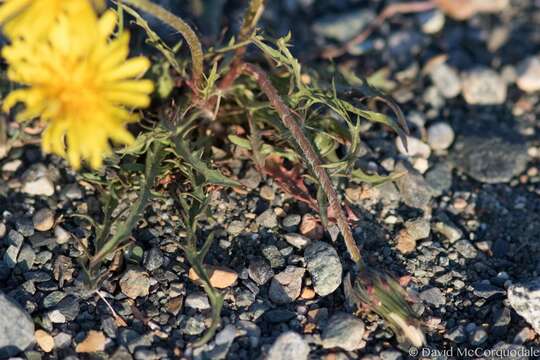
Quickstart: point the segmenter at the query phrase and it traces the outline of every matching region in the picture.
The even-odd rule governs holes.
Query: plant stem
[[[117,228],[116,232],[100,249],[96,249],[97,253],[90,259],[89,269],[93,269],[110,253],[116,250],[120,244],[130,236],[131,232],[139,220],[147,204],[151,197],[151,190],[158,174],[163,153],[162,146],[159,142],[155,142],[153,148],[147,153],[145,168],[145,181],[141,188],[137,201],[132,206],[129,214],[126,220]]]
[[[266,0],[251,0],[249,6],[244,14],[243,21],[238,37],[237,42],[241,43],[249,39],[255,30],[258,22],[264,10]],[[243,46],[236,49],[231,63],[230,70],[220,83],[219,88],[223,90],[230,88],[237,77],[239,76],[241,63],[246,50],[246,46]]]
[[[312,144],[303,133],[302,129],[295,119],[291,111],[281,98],[264,71],[260,68],[251,64],[244,64],[242,68],[244,72],[255,79],[275,110],[277,111],[284,125],[291,133],[300,148],[306,157],[307,161],[313,170],[319,181],[328,199],[330,207],[334,210],[338,226],[344,238],[347,249],[353,261],[361,265],[361,255],[353,237],[352,232],[341,205],[337,194],[333,186],[332,182]]]
[[[198,92],[204,69],[203,64],[203,53],[201,43],[197,35],[185,21],[168,11],[162,7],[147,0],[123,0],[123,2],[127,3],[139,9],[152,15],[170,26],[179,32],[185,39],[191,51],[192,63],[192,80],[195,91]]]

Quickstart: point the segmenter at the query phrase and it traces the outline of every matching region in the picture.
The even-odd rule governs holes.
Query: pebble
[[[430,158],[431,151],[430,147],[422,141],[416,138],[407,135],[407,148],[406,150],[400,137],[396,137],[396,146],[399,152],[405,155],[413,157],[418,156],[424,159]]]
[[[396,166],[396,172],[406,172],[403,176],[399,177],[395,182],[400,192],[401,198],[405,204],[411,207],[423,209],[430,203],[433,194],[433,190],[429,186],[421,174],[409,165],[402,161],[400,161]]]
[[[266,228],[273,228],[278,226],[278,222],[277,217],[273,209],[272,210],[271,208],[266,210],[262,213],[256,218],[256,223]]]
[[[427,289],[419,293],[419,297],[424,301],[437,307],[441,306],[445,304],[446,304],[446,299],[444,295],[440,289],[435,287]]]
[[[40,329],[35,331],[35,338],[37,343],[43,351],[47,353],[52,351],[54,349],[55,343],[54,339],[50,334],[43,330]]]
[[[54,185],[51,180],[46,177],[42,177],[32,181],[25,182],[22,188],[22,191],[30,195],[41,196],[51,196],[55,193]]]
[[[262,186],[260,190],[260,197],[270,202],[274,200],[275,198],[275,193],[272,187],[265,185],[263,186]]]
[[[321,335],[322,344],[323,348],[340,348],[347,351],[353,351],[363,348],[365,345],[362,339],[364,334],[365,328],[364,324],[361,320],[354,316],[346,313],[339,313],[332,316],[329,320]]]
[[[462,89],[461,81],[458,72],[453,68],[444,62],[439,64],[434,65],[432,69],[429,70],[429,75],[438,92],[445,98],[450,99],[455,97],[459,95]]]
[[[268,353],[267,360],[289,360],[293,359],[298,360],[307,360],[310,352],[310,347],[303,337],[295,332],[291,331],[288,331],[281,334],[272,345]]]
[[[462,77],[462,90],[466,103],[473,105],[497,105],[505,102],[507,93],[507,85],[503,78],[495,71],[489,68],[477,68],[465,73]]]
[[[535,92],[540,90],[540,55],[529,57],[520,62],[516,68],[517,76],[516,83],[520,89],[526,92]]]
[[[470,241],[464,239],[459,241],[454,244],[455,249],[464,257],[468,259],[472,259],[476,257],[478,252],[477,252],[476,248],[472,245]]]
[[[149,295],[150,281],[148,275],[144,272],[138,269],[134,268],[127,270],[120,280],[119,283],[122,293],[130,298],[135,299],[138,297],[143,297]]]
[[[312,279],[315,292],[321,296],[325,296],[335,291],[340,285],[342,281],[342,265],[339,257],[335,249],[330,244],[320,241],[315,241],[305,249],[304,255],[305,257],[307,269]]]
[[[444,13],[439,10],[433,10],[431,11],[422,12],[418,15],[418,19],[420,23],[422,31],[427,34],[433,34],[437,33],[443,29],[445,22],[445,17]]]
[[[456,166],[473,178],[478,181],[486,183],[501,183],[510,181],[515,176],[525,171],[528,159],[526,141],[519,139],[519,135],[515,134],[515,138],[510,139],[500,134],[470,134],[457,139],[453,153]]]
[[[283,256],[279,250],[275,245],[267,245],[262,248],[262,253],[265,258],[269,261],[270,265],[272,268],[276,268],[281,267],[285,265],[285,260]]]
[[[210,280],[212,286],[219,289],[223,289],[228,287],[234,284],[238,278],[238,274],[234,271],[225,267],[206,265],[206,269],[209,274]],[[193,281],[197,283],[199,282],[199,278],[194,269],[190,268],[188,276]]]
[[[425,175],[425,179],[427,183],[431,188],[434,196],[439,196],[451,188],[453,175],[452,172],[452,167],[449,162],[445,161],[437,162]]]
[[[153,271],[158,269],[163,265],[164,261],[165,260],[162,252],[159,247],[152,247],[150,250],[145,253],[144,262],[144,267],[149,271]]]
[[[428,142],[430,146],[433,150],[445,150],[449,148],[453,142],[455,137],[454,132],[452,128],[448,123],[442,122],[438,122],[428,127],[427,132],[427,136]]]
[[[21,249],[19,253],[17,258],[17,262],[23,271],[30,271],[33,266],[36,258],[36,254],[32,247],[28,244],[24,244]]]
[[[288,214],[282,221],[282,225],[285,230],[290,232],[294,232],[297,228],[301,221],[301,216],[298,214]]]
[[[71,239],[71,234],[62,227],[59,225],[57,225],[54,230],[55,239],[57,244],[61,245],[66,243],[70,241]]]
[[[28,348],[34,341],[34,325],[33,321],[26,311],[16,302],[6,295],[0,289],[0,358],[5,358],[14,356]]]
[[[303,249],[311,243],[310,239],[300,234],[294,233],[284,234],[284,239],[291,245],[299,249]]]
[[[511,307],[533,327],[537,334],[540,333],[540,278],[537,278],[526,283],[519,283],[511,285],[507,290],[508,301]]]
[[[271,301],[277,304],[285,304],[290,303],[296,300],[301,292],[302,280],[305,270],[302,268],[292,266],[288,266],[285,270],[275,275],[271,282],[268,294]]]
[[[250,262],[248,269],[248,276],[260,286],[264,285],[267,282],[274,276],[274,272],[269,264],[263,259],[255,259]]]
[[[42,231],[47,231],[51,229],[54,225],[54,217],[55,215],[53,210],[46,208],[44,208],[39,210],[33,215],[32,219],[33,225],[35,230]]]
[[[330,14],[316,20],[315,21],[312,27],[313,32],[317,35],[342,42],[348,41],[362,31],[374,19],[375,15],[371,10],[360,9],[341,14]]]
[[[300,233],[305,236],[313,240],[321,240],[324,234],[324,230],[317,218],[310,214],[307,214],[302,217],[302,220],[300,226]]]
[[[199,292],[194,292],[189,294],[188,294],[186,298],[185,299],[185,305],[194,309],[201,310],[206,310],[211,308],[208,297],[207,297],[205,293]]]
[[[438,233],[442,235],[452,243],[455,242],[463,237],[462,231],[453,224],[449,221],[436,221],[433,226],[433,230]]]

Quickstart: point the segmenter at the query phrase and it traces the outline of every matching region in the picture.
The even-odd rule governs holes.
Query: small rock
[[[33,223],[35,229],[39,231],[47,231],[51,229],[54,225],[54,211],[48,208],[44,208],[39,210],[34,214],[32,219]]]
[[[531,325],[538,335],[540,332],[540,279],[538,278],[526,283],[520,283],[512,285],[508,288],[508,300],[511,307]]]
[[[472,259],[476,257],[477,255],[477,251],[475,247],[470,243],[470,241],[464,239],[459,241],[454,244],[455,249],[464,257],[468,259]]]
[[[423,218],[419,218],[411,221],[406,222],[405,228],[400,231],[397,237],[396,242],[397,243],[396,247],[401,253],[406,254],[410,253],[416,249],[416,241],[427,238],[430,234],[430,224],[428,220]]]
[[[221,289],[227,288],[235,283],[238,277],[238,274],[232,270],[224,267],[206,265],[206,269],[209,274],[210,282],[213,287]],[[193,282],[199,283],[199,278],[194,269],[190,268],[188,276]]]
[[[338,347],[347,351],[353,351],[364,347],[365,345],[362,340],[365,329],[364,323],[359,319],[352,315],[344,313],[338,313],[331,317],[323,331],[321,338],[323,348],[334,348]]]
[[[425,174],[425,179],[427,183],[431,188],[434,196],[439,196],[452,187],[452,166],[446,161],[437,163]]]
[[[54,185],[51,180],[46,177],[42,177],[32,181],[25,182],[22,188],[22,191],[30,195],[41,196],[51,196],[55,193]]]
[[[144,267],[149,271],[153,271],[156,270],[162,266],[164,262],[164,258],[163,254],[159,248],[160,247],[152,247],[149,251],[145,253],[144,263]]]
[[[340,285],[342,281],[342,265],[335,249],[330,244],[319,241],[315,241],[305,249],[304,255],[306,260],[307,269],[312,278],[315,292],[321,296],[325,296],[335,291]]]
[[[101,352],[105,350],[105,346],[106,338],[103,332],[99,331],[91,330],[83,341],[76,346],[76,352],[81,353],[88,353]]]
[[[475,329],[475,331],[470,334],[470,344],[474,346],[479,346],[486,342],[488,339],[488,334],[486,330],[481,327],[479,327]]]
[[[188,294],[185,300],[185,305],[194,309],[201,310],[206,310],[211,308],[208,298],[205,293],[199,292],[195,292],[193,293]]]
[[[446,300],[444,295],[440,289],[435,287],[423,291],[419,293],[419,297],[426,302],[433,305],[437,307],[445,304]]]
[[[265,211],[259,215],[256,219],[256,223],[264,227],[269,228],[273,228],[278,226],[278,224],[277,217],[273,209],[270,208]]]
[[[473,289],[473,294],[481,298],[485,299],[489,299],[505,295],[505,291],[497,287],[492,285],[488,282],[481,281],[483,282],[478,282],[474,284],[473,285],[474,291]]]
[[[290,233],[284,235],[285,240],[290,244],[295,247],[299,249],[303,249],[304,248],[311,243],[310,239],[300,234],[294,233]]]
[[[303,268],[288,266],[285,270],[274,276],[270,285],[269,292],[269,296],[272,301],[277,304],[285,304],[293,302],[300,295],[303,275],[305,271]]]
[[[540,90],[540,55],[528,57],[524,60],[516,67],[516,71],[518,76],[517,80],[517,84],[520,89],[526,92],[534,92]]]
[[[119,282],[122,293],[130,298],[135,299],[138,297],[143,297],[148,295],[150,286],[150,280],[147,274],[140,270],[132,268],[128,270],[122,277]]]
[[[66,243],[70,241],[71,239],[71,234],[62,227],[59,225],[57,225],[54,230],[55,237],[56,241],[57,244],[61,245]]]
[[[381,360],[400,360],[403,358],[403,354],[402,356],[401,352],[394,350],[384,350],[386,351],[381,351],[380,356]]]
[[[0,291],[0,358],[14,356],[28,348],[34,341],[34,324],[32,319],[20,305]]]
[[[322,226],[318,220],[312,215],[308,214],[303,216],[300,226],[300,233],[305,236],[313,240],[321,240],[324,234],[324,230]]]
[[[50,334],[43,330],[40,329],[35,332],[35,337],[36,341],[42,350],[47,353],[52,351],[55,345],[55,343],[54,339]]]
[[[17,260],[17,261],[19,265],[23,271],[29,271],[33,267],[36,257],[35,251],[33,250],[32,246],[26,244],[24,245],[23,245],[18,255]]]
[[[262,187],[261,186],[260,193],[261,198],[262,198],[270,202],[274,200],[275,198],[275,193],[272,187],[266,185]]]
[[[438,233],[442,235],[452,243],[455,242],[463,237],[463,233],[461,230],[448,220],[444,221],[438,221],[434,223],[433,230]]]
[[[261,286],[270,280],[274,275],[272,268],[265,260],[261,259],[257,259],[250,262],[248,269],[248,274],[251,279]]]
[[[445,22],[445,18],[444,14],[439,10],[434,10],[430,11],[423,12],[418,15],[419,23],[420,21],[422,31],[427,34],[434,34],[439,32],[444,26]]]
[[[303,338],[302,336],[292,331],[287,331],[289,332],[282,333],[276,340],[270,349],[268,355],[267,360],[289,360],[293,359],[298,360],[307,360],[310,352],[310,348],[307,342]]]
[[[399,177],[395,182],[400,192],[403,202],[407,205],[411,207],[423,209],[430,203],[433,194],[433,190],[429,186],[424,179],[421,174],[409,165],[402,161],[400,161],[396,166],[396,173],[406,172],[403,176]]]
[[[268,245],[264,247],[263,246],[262,252],[263,256],[269,261],[272,268],[276,268],[284,266],[285,262],[285,260],[283,256],[279,250],[275,245]]]
[[[236,236],[240,234],[245,230],[246,226],[245,222],[241,220],[237,220],[233,221],[228,225],[227,230],[228,233],[234,236]]]
[[[409,156],[414,157],[418,156],[424,159],[428,159],[431,153],[431,149],[427,144],[420,140],[411,136],[407,136],[407,150],[404,146],[400,137],[396,137],[396,146],[399,151],[403,154]]]
[[[439,122],[430,126],[427,130],[428,142],[432,149],[437,150],[444,150],[450,147],[454,140],[455,135],[453,130],[451,126],[444,122]]]
[[[521,174],[526,168],[528,159],[526,142],[517,134],[511,137],[508,131],[506,135],[500,134],[469,134],[458,139],[454,147],[454,155],[456,166],[476,180],[486,183],[500,183],[510,181],[512,177]]]
[[[321,36],[342,42],[348,41],[359,33],[368,26],[375,16],[371,10],[359,9],[361,10],[355,10],[342,14],[333,14],[325,16],[315,21],[312,28],[314,33]]]
[[[463,95],[467,103],[473,105],[495,105],[505,103],[507,92],[507,85],[503,78],[495,71],[489,68],[477,68],[468,72],[463,75],[462,84]]]
[[[450,99],[456,97],[461,91],[461,81],[459,77],[458,73],[454,68],[449,66],[446,62],[434,65],[429,71],[429,74],[432,81],[439,93],[445,98]]]
[[[296,230],[301,221],[301,216],[297,214],[291,214],[287,216],[282,220],[282,224],[283,228],[287,231],[291,231],[291,232]]]

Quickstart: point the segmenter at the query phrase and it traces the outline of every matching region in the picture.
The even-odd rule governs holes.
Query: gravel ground
[[[189,267],[176,241],[180,229],[170,201],[155,200],[134,235],[143,252],[120,267],[100,290],[127,324],[116,321],[103,300],[81,290],[78,260],[82,253],[81,245],[92,235],[88,226],[71,215],[99,213],[97,191],[54,156],[43,156],[36,145],[22,143],[0,157],[0,358],[55,359],[100,358],[127,359],[350,359],[463,358],[540,358],[540,172],[539,102],[540,76],[540,1],[518,0],[498,15],[480,15],[459,23],[435,11],[418,15],[397,15],[383,25],[366,43],[335,62],[366,75],[386,68],[387,79],[411,126],[408,151],[389,133],[366,124],[364,131],[364,155],[358,162],[364,168],[384,172],[407,170],[407,176],[381,186],[352,185],[341,190],[361,217],[353,231],[369,262],[398,276],[412,275],[407,290],[419,300],[415,307],[425,324],[428,345],[417,353],[400,345],[378,317],[366,313],[357,318],[343,293],[342,279],[351,267],[343,244],[324,232],[313,211],[283,194],[275,183],[260,176],[249,161],[237,159],[224,164],[246,187],[247,192],[214,191],[211,208],[221,227],[207,260],[217,267],[212,280],[222,288],[226,299],[217,336],[206,346],[194,349],[189,346],[209,325],[210,305],[202,289],[189,280]],[[313,54],[355,36],[382,7],[379,1],[340,0],[336,1],[286,0],[271,1],[262,23],[267,32],[277,36],[293,30],[296,54],[314,67],[324,66]],[[219,18],[230,30],[238,27],[243,2],[214,0],[214,10],[192,18],[209,42],[220,34]]]

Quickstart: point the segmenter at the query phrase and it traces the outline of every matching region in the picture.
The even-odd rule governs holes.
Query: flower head
[[[3,28],[3,33],[12,41],[18,38],[24,38],[28,40],[39,40],[47,37],[47,35],[61,16],[67,16],[71,21],[71,32],[77,32],[86,31],[93,28],[97,18],[95,14],[94,8],[102,8],[104,5],[104,0],[5,0],[2,6],[0,6],[0,24]]]
[[[34,42],[21,38],[14,40],[12,44],[4,48],[2,53],[8,64],[8,78],[12,81],[20,83],[25,87],[13,91],[4,99],[3,110],[8,111],[19,102],[24,104],[25,109],[17,114],[17,120],[22,121],[40,117],[47,125],[42,138],[42,150],[66,157],[73,168],[78,168],[82,160],[88,160],[93,168],[101,167],[103,156],[110,152],[109,139],[119,143],[130,144],[134,137],[125,129],[125,124],[137,120],[137,116],[131,113],[130,109],[147,107],[150,102],[150,94],[153,90],[153,84],[150,80],[138,79],[150,66],[149,60],[143,56],[128,59],[129,46],[129,33],[123,33],[111,41],[110,37],[115,27],[116,19],[114,12],[108,11],[99,20],[94,28],[83,32],[71,33],[71,20],[64,16],[60,17],[48,36],[48,41]],[[92,45],[83,52],[74,45],[85,41]]]

